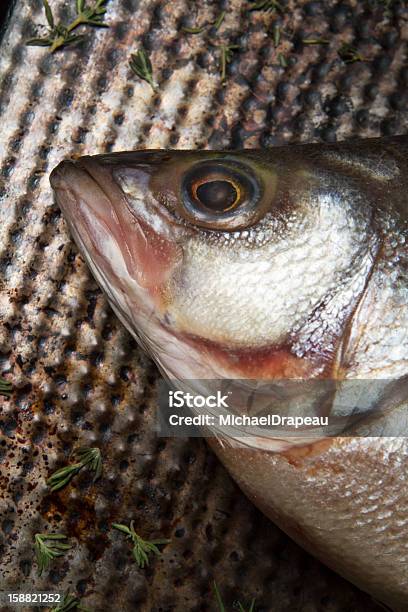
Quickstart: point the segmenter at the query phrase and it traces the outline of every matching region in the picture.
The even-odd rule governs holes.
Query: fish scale
[[[215,148],[266,146],[282,142],[379,135],[407,131],[407,114],[391,106],[392,95],[405,92],[406,23],[394,8],[394,26],[387,25],[374,10],[363,17],[373,32],[398,31],[399,37],[390,49],[364,43],[372,59],[388,56],[393,60],[386,71],[369,64],[346,66],[336,58],[336,45],[358,35],[350,24],[362,19],[362,3],[351,2],[352,16],[331,37],[330,47],[295,48],[291,38],[279,47],[298,61],[286,69],[277,68],[275,50],[265,51],[267,17],[253,12],[247,26],[243,2],[231,2],[225,22],[227,42],[251,42],[252,48],[236,52],[225,87],[219,82],[218,63],[204,35],[186,36],[179,45],[181,21],[192,12],[187,2],[110,2],[106,19],[116,27],[89,32],[85,46],[48,56],[46,50],[21,45],[33,32],[33,24],[44,23],[40,1],[19,2],[4,33],[0,54],[1,166],[1,235],[0,362],[17,387],[11,401],[0,398],[2,413],[2,498],[0,512],[2,554],[0,587],[43,588],[46,582],[37,578],[32,545],[33,533],[50,528],[68,533],[76,545],[65,561],[56,563],[51,572],[52,581],[61,591],[69,587],[85,592],[84,605],[94,610],[106,610],[106,602],[114,599],[118,610],[212,609],[211,581],[215,577],[227,604],[255,596],[260,610],[290,610],[301,603],[312,608],[379,610],[373,601],[299,549],[246,501],[207,448],[200,441],[157,440],[153,434],[156,372],[112,314],[74,246],[53,202],[46,175],[63,157],[136,147]],[[105,479],[91,488],[82,475],[60,494],[48,495],[44,478],[66,462],[77,441],[104,448]],[[146,573],[137,570],[118,536],[107,531],[110,522],[133,519],[143,536],[172,537],[172,543]],[[126,62],[142,41],[150,44],[157,77],[162,80],[157,103],[149,87],[132,76]],[[303,28],[316,29],[307,2],[289,2],[284,24],[296,34]],[[325,37],[341,3],[325,2],[318,23]],[[330,103],[343,92],[350,94],[354,109],[336,117],[330,114]],[[190,19],[213,18],[218,6],[204,1]],[[290,83],[288,99],[278,99],[278,84]],[[357,112],[370,109],[369,124],[357,122]],[[378,87],[378,94],[370,101],[365,90],[369,85]],[[59,14],[65,3],[57,0],[51,4]],[[90,294],[95,301],[95,312],[88,314]],[[306,98],[319,91],[322,103]],[[326,57],[333,66],[329,73],[323,68]],[[184,536],[175,536],[176,529],[185,529]]]

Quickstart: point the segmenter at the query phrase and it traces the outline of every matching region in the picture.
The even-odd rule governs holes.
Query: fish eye
[[[229,160],[226,162],[220,161],[199,163],[186,173],[182,181],[181,196],[181,214],[189,221],[197,225],[213,229],[233,230],[250,225],[260,197],[261,189],[258,181],[250,169]]]
[[[223,212],[229,210],[236,205],[239,200],[239,187],[237,187],[229,180],[224,180],[217,179],[205,181],[193,187],[194,194],[197,200],[201,202],[203,206],[214,212]]]

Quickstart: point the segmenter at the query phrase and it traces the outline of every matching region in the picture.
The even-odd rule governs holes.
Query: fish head
[[[85,258],[116,313],[169,378],[176,379],[318,379],[374,378],[407,379],[408,279],[406,180],[407,141],[403,138],[345,145],[284,147],[265,151],[218,152],[144,151],[87,157],[61,163],[52,173],[51,182],[67,222]],[[257,438],[254,445],[237,444],[222,437],[209,438],[212,447],[248,497],[294,539],[334,569],[397,610],[405,610],[408,593],[406,585],[407,538],[401,531],[406,522],[407,438],[372,437],[336,437],[280,445]],[[392,384],[391,393],[405,420],[406,400]]]
[[[208,151],[142,151],[94,156],[64,162],[53,171],[51,181],[59,203],[81,250],[115,311],[170,378],[249,378],[306,377],[319,375],[334,363],[339,332],[336,312],[326,319],[326,338],[312,335],[313,317],[329,303],[346,318],[358,295],[363,277],[368,273],[376,248],[372,224],[372,210],[361,190],[331,167],[330,161],[306,150],[303,155],[286,147],[269,151],[216,152]],[[340,290],[351,292],[348,306],[336,298]],[[301,337],[308,325],[311,338],[307,351]]]

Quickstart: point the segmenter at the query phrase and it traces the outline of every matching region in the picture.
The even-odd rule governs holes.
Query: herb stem
[[[126,534],[127,537],[132,540],[133,544],[132,552],[135,560],[139,567],[143,569],[147,565],[149,564],[149,559],[148,555],[152,553],[159,555],[161,554],[157,546],[166,544],[171,541],[167,539],[160,539],[148,541],[143,539],[135,532],[134,525],[134,521],[132,520],[129,527],[123,524],[113,523],[112,527]]]
[[[235,44],[231,45],[222,44],[220,47],[220,63],[221,81],[224,85],[226,81],[226,75],[227,65],[231,62],[234,51],[238,49],[239,45]]]
[[[216,581],[214,581],[213,584],[213,588],[216,601],[219,611],[220,612],[226,612],[226,611],[220,592],[217,585]]]

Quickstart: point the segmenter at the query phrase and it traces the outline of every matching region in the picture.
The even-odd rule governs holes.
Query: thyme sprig
[[[32,46],[41,46],[50,47],[51,54],[59,48],[75,43],[83,39],[83,35],[71,34],[75,29],[82,25],[88,25],[100,27],[110,27],[103,21],[106,10],[105,6],[108,0],[95,0],[91,6],[86,6],[86,0],[76,0],[75,4],[76,8],[76,17],[72,22],[67,25],[60,23],[56,23],[53,13],[48,0],[42,0],[45,14],[48,25],[48,34],[43,37],[35,37],[26,41],[26,44]]]
[[[90,612],[88,609],[80,605],[80,600],[76,596],[66,592],[61,603],[56,606],[57,607],[52,608],[50,612],[69,612],[75,610],[79,610],[83,612]]]
[[[214,580],[213,585],[214,594],[219,611],[220,612],[226,612],[226,608],[224,604],[219,590],[216,582]],[[248,609],[245,608],[239,600],[235,605],[240,612],[255,612],[255,598],[252,600]]]
[[[66,540],[67,536],[60,534],[45,534],[35,533],[35,546],[39,575],[41,576],[42,572],[48,568],[52,560],[57,557],[62,556],[72,547],[68,544],[61,541]]]
[[[226,81],[226,76],[227,65],[231,62],[233,57],[233,53],[238,49],[239,49],[239,45],[235,44],[230,45],[224,44],[219,45],[220,53],[220,65],[221,81],[224,85]]]
[[[130,521],[130,527],[123,524],[113,523],[112,527],[124,533],[132,540],[133,546],[132,552],[135,560],[139,567],[143,569],[147,565],[149,564],[149,554],[153,553],[157,555],[162,554],[157,546],[166,544],[171,541],[167,539],[159,539],[148,541],[143,539],[135,532],[134,525],[134,521]]]
[[[55,472],[47,479],[47,484],[53,492],[65,487],[79,471],[86,466],[96,474],[94,474],[93,483],[102,475],[102,458],[100,449],[96,447],[92,448],[79,448],[75,453],[79,460],[78,462],[61,468]]]
[[[342,59],[344,63],[349,64],[357,62],[362,62],[366,61],[366,60],[357,49],[348,43],[343,43],[338,51],[338,54],[341,60]]]
[[[276,12],[283,13],[284,9],[281,3],[277,0],[251,0],[251,3],[249,7],[249,11],[254,11],[261,10],[269,12]]]
[[[12,392],[12,383],[4,378],[0,376],[0,395],[2,395],[6,397],[10,397]]]
[[[157,92],[158,86],[153,77],[153,70],[151,62],[148,55],[144,49],[139,49],[136,53],[131,55],[131,58],[129,64],[132,71],[140,78],[150,84],[153,90]]]
[[[241,47],[236,44],[217,44],[216,42],[210,41],[210,45],[219,50],[219,63],[220,67],[221,83],[225,84],[227,76],[227,65],[232,61],[233,53]],[[197,34],[201,33],[209,27],[212,26],[217,33],[226,17],[226,11],[222,10],[213,22],[211,22],[198,27],[182,27],[181,30],[188,34]]]

